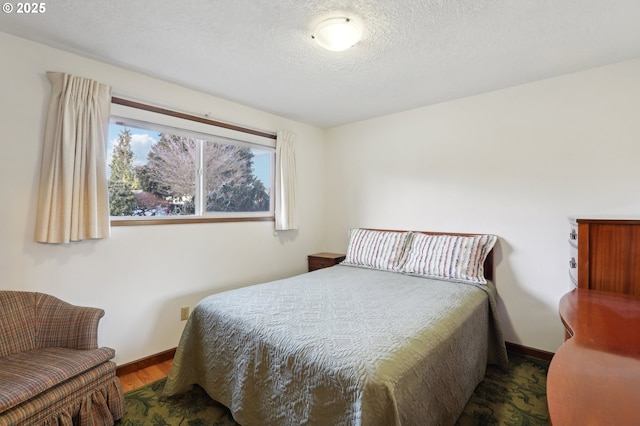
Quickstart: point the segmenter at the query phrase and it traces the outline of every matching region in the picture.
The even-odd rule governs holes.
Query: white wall
[[[205,295],[225,289],[306,272],[306,255],[320,250],[323,200],[317,194],[324,193],[324,134],[322,130],[203,94],[136,73],[0,33],[0,153],[0,191],[3,207],[0,222],[0,289],[26,290],[47,292],[75,304],[101,307],[107,312],[100,325],[100,344],[116,348],[118,365],[133,361],[176,346],[184,324],[179,319],[180,306],[193,305]],[[33,242],[33,234],[43,132],[50,90],[45,71],[59,71],[95,79],[113,86],[114,94],[195,114],[211,113],[212,118],[268,131],[287,129],[297,133],[297,158],[299,174],[300,231],[274,234],[274,222],[226,223],[126,227],[113,227],[111,239],[60,245],[46,245]]]
[[[339,127],[327,131],[327,157],[326,249],[339,251],[345,248],[347,229],[354,227],[493,233],[498,235],[496,284],[500,295],[501,318],[507,341],[554,352],[562,341],[563,331],[557,312],[558,300],[570,287],[568,275],[568,215],[610,215],[640,218],[640,59],[626,62]]]

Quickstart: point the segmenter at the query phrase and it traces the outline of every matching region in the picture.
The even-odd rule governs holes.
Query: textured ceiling
[[[266,111],[322,127],[330,127],[625,60],[640,57],[640,0],[267,0],[114,0],[110,1],[54,0],[46,2],[46,13],[38,15],[0,14],[0,30],[11,34],[134,70]],[[314,43],[310,36],[315,25],[325,18],[345,16],[361,20],[364,26],[363,40],[345,52],[326,51]]]

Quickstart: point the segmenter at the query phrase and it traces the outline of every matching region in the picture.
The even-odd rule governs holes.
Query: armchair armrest
[[[38,293],[36,297],[36,347],[62,347],[83,350],[98,348],[98,325],[100,320],[104,315],[104,310],[97,308],[76,306],[46,294]]]

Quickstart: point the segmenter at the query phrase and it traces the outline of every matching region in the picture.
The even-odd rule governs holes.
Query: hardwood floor
[[[132,390],[161,379],[167,376],[170,370],[172,364],[172,360],[168,360],[133,372],[119,376],[123,386],[123,390],[125,393]]]

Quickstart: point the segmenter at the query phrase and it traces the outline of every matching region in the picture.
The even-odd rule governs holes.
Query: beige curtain
[[[296,205],[296,183],[297,179],[296,172],[295,150],[294,141],[296,135],[290,132],[281,130],[277,132],[276,149],[276,169],[275,214],[275,230],[291,230],[298,229]]]
[[[45,130],[36,223],[35,241],[47,243],[65,243],[95,238],[105,238],[109,236],[109,211],[106,166],[106,149],[107,129],[110,115],[111,87],[91,80],[62,73],[49,72],[48,76],[52,87],[51,97]]]

